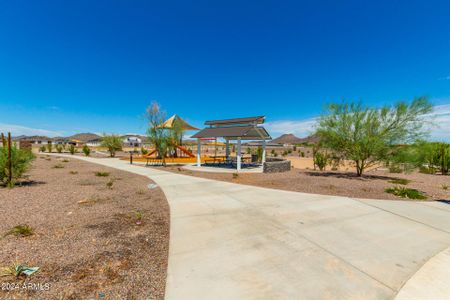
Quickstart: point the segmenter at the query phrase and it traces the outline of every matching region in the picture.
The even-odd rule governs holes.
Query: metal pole
[[[8,163],[9,175],[8,173],[9,181],[10,186],[12,183],[12,162],[11,145],[11,134],[9,131],[8,136]]]
[[[201,165],[201,143],[200,139],[197,139],[197,167],[200,167]]]
[[[133,156],[131,150],[130,153],[130,164],[133,164]]]
[[[239,172],[241,169],[241,139],[242,138],[238,137],[237,142],[237,171]]]

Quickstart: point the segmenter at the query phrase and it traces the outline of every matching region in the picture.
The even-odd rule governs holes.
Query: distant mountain
[[[272,139],[271,143],[278,144],[298,144],[302,142],[302,139],[297,137],[293,134],[284,134],[273,140]]]
[[[80,133],[78,134],[77,134],[67,137],[67,139],[74,140],[78,140],[82,142],[86,142],[92,140],[94,140],[102,137],[98,135],[93,133]]]
[[[291,145],[308,143],[309,144],[313,144],[318,142],[319,141],[319,137],[317,135],[313,135],[303,138],[296,137],[295,135],[291,134],[284,134],[279,137],[275,139],[274,139],[269,143],[276,144],[291,144]]]

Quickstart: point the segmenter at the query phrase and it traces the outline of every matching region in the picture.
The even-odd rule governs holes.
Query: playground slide
[[[177,145],[176,148],[177,148],[181,151],[188,156],[192,158],[196,156],[190,152],[185,148],[181,146]]]

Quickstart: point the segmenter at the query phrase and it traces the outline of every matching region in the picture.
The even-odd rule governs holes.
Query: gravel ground
[[[34,161],[27,183],[10,190],[0,186],[0,213],[2,217],[0,224],[1,236],[14,226],[24,223],[28,224],[34,228],[34,235],[23,237],[10,235],[0,240],[0,266],[7,266],[17,262],[40,267],[39,271],[28,278],[0,277],[1,286],[0,299],[164,299],[169,239],[169,208],[165,196],[159,188],[150,190],[147,185],[153,182],[147,178],[129,173],[72,159],[68,161],[56,157],[48,158],[41,155]],[[43,291],[20,288],[11,290],[11,283],[20,287],[24,284],[34,284],[35,289],[40,283],[45,289],[45,284],[50,284],[49,290]],[[94,174],[98,171],[111,173],[106,177],[99,177]],[[139,212],[142,213],[142,223],[138,224]],[[112,188],[107,187],[107,183],[113,178]]]
[[[394,174],[381,170],[375,170],[367,172],[363,177],[357,177],[354,172],[331,172],[327,171],[323,172],[310,170],[304,170],[293,168],[290,172],[268,174],[262,173],[241,173],[235,178],[233,174],[227,173],[198,172],[188,170],[175,166],[170,166],[166,167],[157,167],[170,171],[188,175],[236,183],[293,191],[329,195],[335,195],[359,198],[387,199],[398,200],[404,199],[385,192],[385,188],[402,185],[387,182],[394,179],[404,178],[412,181],[405,187],[416,189],[425,193],[429,200],[450,200],[450,176],[432,175],[418,173],[404,174]],[[449,188],[444,189],[445,185]]]

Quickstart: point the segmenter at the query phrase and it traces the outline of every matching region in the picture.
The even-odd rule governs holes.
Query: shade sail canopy
[[[267,131],[266,131],[264,127],[261,127],[249,125],[250,126],[236,126],[218,127],[206,128],[193,135],[192,138],[217,138],[222,137],[230,140],[234,140],[240,138],[243,140],[267,140],[271,138]]]
[[[214,125],[221,126],[244,124],[246,125],[251,124],[257,125],[255,124],[260,124],[264,123],[265,117],[263,116],[257,116],[253,117],[236,118],[232,119],[214,120],[207,121],[206,120],[205,125],[209,125],[214,126]]]
[[[174,114],[174,115],[158,126],[161,128],[165,128],[170,129],[174,128],[174,127],[177,121],[181,125],[181,129],[186,130],[197,130],[199,129],[189,124],[180,117],[178,115]]]

